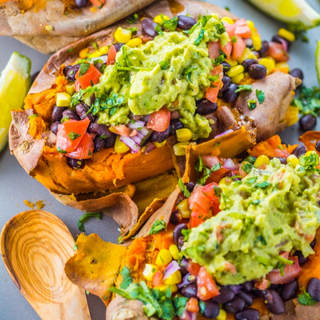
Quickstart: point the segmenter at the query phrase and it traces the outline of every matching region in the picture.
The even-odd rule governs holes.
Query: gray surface
[[[24,199],[34,202],[38,200],[45,200],[45,210],[49,211],[61,218],[75,237],[78,233],[77,222],[82,212],[64,206],[51,197],[47,190],[39,183],[27,175],[12,155],[7,150],[0,154],[0,229],[12,217],[18,213],[30,209],[23,203]],[[8,319],[13,320],[39,320],[38,316],[13,284],[1,260],[0,265],[0,320]],[[291,58],[289,63],[292,68],[299,67],[303,69],[305,76],[305,84],[309,86],[318,85],[314,65],[314,55],[319,28],[307,32],[310,39],[309,44],[295,42],[291,50]],[[213,4],[230,7],[231,11],[237,15],[254,21],[263,39],[270,39],[282,25],[257,11],[242,0],[210,0]],[[13,51],[18,51],[22,54],[29,56],[32,60],[32,73],[40,70],[45,63],[48,57],[35,51],[13,39],[6,37],[0,37],[0,70],[2,70]],[[115,242],[119,234],[117,224],[105,215],[101,221],[93,219],[86,223],[87,234],[97,232],[103,240]],[[89,295],[88,299],[92,320],[105,320],[105,309],[103,303],[96,297]],[[300,133],[297,125],[281,133],[282,139],[288,143],[296,143]],[[316,0],[308,0],[320,13],[320,3]]]

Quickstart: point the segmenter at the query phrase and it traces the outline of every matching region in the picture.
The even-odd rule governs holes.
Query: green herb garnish
[[[88,219],[92,217],[98,218],[100,221],[102,217],[102,214],[98,212],[88,212],[81,216],[77,224],[79,231],[84,232],[85,232],[84,226],[84,222]]]
[[[57,151],[62,154],[64,154],[68,153],[68,152],[64,150],[59,147],[57,147]]]
[[[80,67],[79,76],[80,77],[86,74],[86,73],[89,69],[90,68],[90,64],[88,63],[82,63]]]
[[[264,181],[260,183],[258,183],[254,186],[261,188],[261,189],[265,189],[267,188],[271,185],[268,181]]]
[[[204,185],[206,181],[209,177],[211,174],[212,173],[220,169],[221,167],[220,163],[218,163],[214,165],[213,166],[211,169],[209,169],[206,167],[204,167],[203,174],[203,176],[199,179],[197,183],[201,185]]]
[[[168,60],[163,60],[165,61],[161,61],[159,64],[161,69],[164,70],[168,69],[170,65],[170,61]]]
[[[184,183],[183,183],[181,178],[179,178],[178,183],[180,189],[183,194],[186,198],[188,198],[192,195],[191,194],[188,190]]]
[[[156,25],[155,30],[159,35],[163,36],[163,33],[160,25]]]
[[[156,220],[152,226],[150,231],[149,234],[149,235],[156,234],[164,230],[166,230],[166,223],[162,220]]]
[[[254,99],[248,99],[247,101],[247,105],[250,110],[254,110],[256,107],[256,100]]]
[[[311,297],[309,293],[306,292],[304,288],[303,289],[303,293],[298,295],[298,301],[301,305],[305,305],[310,306],[316,304],[316,302],[313,297]]]
[[[74,140],[81,136],[82,135],[75,132],[70,132],[68,135],[68,136],[70,140]]]
[[[127,22],[131,24],[132,24],[136,23],[138,18],[138,14],[136,12],[131,18],[127,19]]]
[[[252,91],[252,85],[239,85],[237,90],[235,92],[237,93],[243,91]]]
[[[206,30],[202,28],[200,31],[198,36],[194,43],[194,45],[199,46],[204,37],[205,31]]]
[[[29,116],[28,115],[28,119],[32,119],[38,117],[38,114],[33,114]]]
[[[130,284],[132,283],[132,279],[130,271],[127,266],[125,266],[121,269],[120,274],[122,277],[122,281],[119,287],[121,288],[119,289],[127,289]]]
[[[262,104],[264,102],[265,98],[265,93],[261,90],[256,89],[256,96],[259,102],[259,104]]]
[[[195,169],[197,172],[201,172],[203,171],[204,165],[201,155],[200,154],[195,164]]]

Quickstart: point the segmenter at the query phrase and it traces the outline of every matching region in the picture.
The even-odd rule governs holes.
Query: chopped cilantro
[[[257,258],[256,256],[256,261],[265,266],[270,266],[270,262],[269,259],[268,259],[264,257],[258,256]]]
[[[136,23],[138,18],[138,14],[136,12],[131,18],[127,19],[127,22],[131,24],[132,24]]]
[[[80,77],[86,74],[86,73],[89,69],[90,68],[90,64],[88,63],[82,63],[80,67],[79,76]]]
[[[213,187],[214,191],[216,196],[219,197],[221,196],[222,190],[220,187],[214,186]]]
[[[247,174],[249,174],[251,170],[253,167],[254,166],[250,163],[247,163],[240,168]]]
[[[201,155],[200,154],[195,164],[195,169],[197,172],[201,172],[203,171],[204,165]]]
[[[257,158],[253,156],[252,157],[251,155],[247,157],[243,160],[250,163],[251,163],[253,166]]]
[[[77,224],[79,231],[84,232],[85,232],[84,226],[84,222],[91,217],[95,217],[101,220],[102,216],[102,214],[98,212],[88,212],[81,216]]]
[[[93,44],[94,49],[95,47],[95,50],[98,50],[98,46],[96,42],[94,43]]]
[[[156,25],[155,30],[159,35],[163,36],[163,33],[160,25]]]
[[[170,61],[168,60],[163,60],[165,61],[161,61],[159,64],[161,69],[164,70],[168,69],[170,65]]]
[[[179,178],[178,184],[180,188],[181,191],[186,198],[188,198],[192,195],[191,194],[188,190],[184,183],[183,183],[181,178]]]
[[[273,229],[273,234],[275,235],[283,233],[283,229],[281,228],[276,228],[278,229]]]
[[[110,137],[109,136],[108,134],[103,134],[99,136],[100,141],[101,140],[104,140]]]
[[[131,34],[135,34],[138,30],[138,28],[136,27],[130,27],[132,28],[127,28],[127,30],[129,30],[133,33]]]
[[[81,99],[87,94],[91,94],[95,92],[99,92],[99,89],[96,87],[90,87],[90,86],[85,89],[80,89],[80,91],[76,93],[72,96],[70,106],[71,108],[75,106],[80,103]]]
[[[184,241],[187,241],[189,237],[189,235],[191,232],[191,230],[189,229],[184,229],[182,230],[181,231],[181,232],[184,237]]]
[[[69,121],[69,117],[67,116],[61,119],[61,124],[67,121]]]
[[[203,174],[203,176],[199,179],[197,183],[201,185],[204,185],[207,179],[209,178],[210,174],[220,169],[221,167],[220,163],[218,163],[214,165],[213,166],[211,169],[209,169],[206,167],[204,167]]]
[[[256,100],[254,99],[248,99],[247,101],[247,105],[250,110],[254,110],[256,107]]]
[[[206,30],[202,28],[200,31],[198,36],[196,40],[194,41],[194,45],[199,46],[204,37],[205,31]]]
[[[252,85],[248,85],[248,84],[246,85],[239,85],[237,90],[235,92],[237,93],[243,91],[252,91]]]
[[[150,231],[149,234],[149,235],[156,234],[164,230],[166,230],[166,224],[163,220],[159,220],[157,219],[152,226]]]
[[[248,184],[252,184],[256,182],[257,178],[257,176],[253,177],[251,177],[246,180],[247,185]]]
[[[221,143],[219,142],[215,144],[213,149],[216,149],[216,147],[220,146]]]
[[[264,245],[266,246],[267,245],[267,241],[265,239],[262,235],[258,235],[257,240],[256,238],[256,243],[259,242],[260,242]]]
[[[81,136],[82,135],[75,132],[70,132],[68,135],[68,136],[70,140],[74,140]]]
[[[218,57],[218,58],[214,60],[212,60],[213,67],[214,66],[216,66],[221,64],[224,60],[224,56],[223,54],[219,56]]]
[[[85,290],[86,295],[89,295],[91,293],[87,290]]]
[[[261,188],[261,189],[265,189],[267,188],[271,185],[268,181],[264,181],[260,183],[258,183],[254,186]]]
[[[301,305],[305,305],[310,306],[316,304],[316,301],[311,297],[309,293],[306,292],[304,288],[303,289],[303,293],[298,295],[298,301]]]
[[[256,89],[256,96],[259,102],[259,104],[262,104],[264,102],[265,98],[265,94],[262,90]]]
[[[219,78],[219,74],[216,75],[212,76],[214,75],[209,75],[208,78],[211,82],[216,82]]]
[[[73,251],[77,251],[78,250],[78,246],[75,241],[73,248]]]
[[[67,53],[71,53],[73,50],[73,48],[71,48],[67,50]]]
[[[226,6],[225,9],[225,10],[230,11],[230,8]]]
[[[248,204],[257,205],[260,203],[260,200],[256,199],[257,200],[253,200]]]
[[[304,115],[307,114],[313,114],[315,117],[320,110],[320,88],[316,87],[308,88],[304,86],[302,86],[300,95],[298,98],[294,98],[293,103],[293,105],[299,108],[300,113]]]
[[[162,13],[161,15],[162,19],[164,22],[163,21],[162,27],[166,30],[175,31],[177,27],[179,20],[177,16],[169,20],[166,20],[164,19]]]
[[[28,119],[32,119],[38,117],[38,114],[33,114],[29,116],[28,115]]]
[[[62,149],[61,149],[58,145],[57,150],[59,153],[64,154],[68,153],[68,152]]]
[[[122,281],[119,287],[121,288],[119,289],[127,289],[130,284],[132,283],[132,279],[130,271],[127,266],[125,266],[121,269],[120,274],[122,277]]]
[[[303,168],[304,170],[313,172],[319,170],[315,168],[319,165],[319,158],[318,154],[314,153],[312,153],[308,156],[304,155],[299,158],[299,163]]]

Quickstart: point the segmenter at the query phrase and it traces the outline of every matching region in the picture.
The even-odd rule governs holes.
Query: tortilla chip
[[[299,141],[303,143],[306,147],[308,152],[309,151],[316,151],[320,156],[320,154],[315,148],[316,143],[320,140],[320,131],[308,131],[301,136],[299,137]]]
[[[127,251],[126,247],[102,241],[97,234],[92,234],[88,236],[80,234],[76,242],[78,249],[74,256],[67,261],[65,267],[65,272],[70,281],[82,288],[100,297],[106,305],[109,303],[111,295],[109,288],[114,285],[120,269],[121,263],[125,256]]]

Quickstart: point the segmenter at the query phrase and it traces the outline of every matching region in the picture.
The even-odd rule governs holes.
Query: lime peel
[[[320,87],[320,41],[318,39],[317,43],[317,46],[315,54],[315,63],[317,75],[319,85]]]

